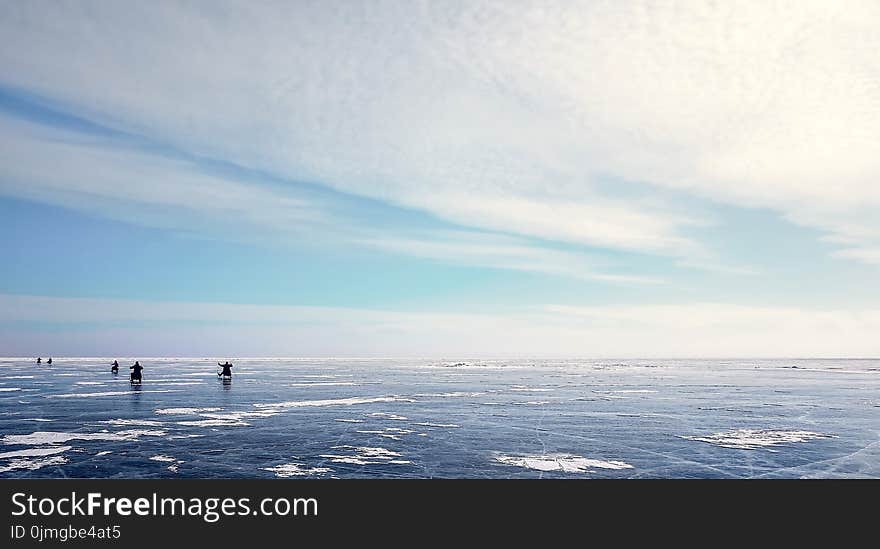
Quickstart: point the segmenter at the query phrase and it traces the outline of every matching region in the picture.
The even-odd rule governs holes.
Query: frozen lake
[[[216,360],[139,358],[145,379],[141,387],[129,386],[128,369],[135,359],[120,359],[120,374],[110,374],[111,358],[54,358],[53,365],[38,365],[31,359],[0,359],[0,477],[235,478],[273,477],[318,478],[373,477],[534,478],[673,478],[880,477],[880,360],[543,360],[453,361],[370,359],[235,359],[231,384],[218,380]]]

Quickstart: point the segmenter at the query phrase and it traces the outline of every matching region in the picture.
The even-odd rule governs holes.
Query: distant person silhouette
[[[114,373],[118,373],[119,366],[118,365],[118,361],[116,360],[115,359],[112,365],[111,370]]]
[[[226,360],[225,364],[220,364],[218,361],[218,366],[222,367],[222,371],[217,375],[220,377],[226,377],[231,379],[232,375],[231,369],[233,365]]]
[[[130,379],[131,383],[138,383],[142,382],[142,376],[141,372],[143,368],[137,360],[134,365],[130,367],[132,371],[130,375]]]
[[[36,360],[37,364],[41,364],[42,360],[41,361],[41,357],[38,357],[37,362]]]
[[[51,365],[52,363],[52,359],[51,357],[47,360],[47,364]]]

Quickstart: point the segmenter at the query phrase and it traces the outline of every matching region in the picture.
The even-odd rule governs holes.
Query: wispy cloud
[[[559,275],[583,279],[624,284],[656,284],[663,282],[659,279],[647,276],[616,274],[610,271],[608,261],[582,253],[564,251],[531,245],[521,238],[482,233],[459,231],[443,231],[423,235],[406,237],[391,236],[360,240],[361,244],[388,251],[459,264]]]
[[[526,88],[499,68],[489,74],[485,68],[496,63],[515,71],[514,61],[471,32],[482,8],[380,3],[367,10],[323,3],[278,4],[270,8],[232,2],[207,10],[193,6],[164,4],[146,9],[101,4],[85,12],[76,4],[11,6],[3,28],[4,46],[0,59],[6,84],[48,98],[99,124],[144,136],[188,153],[223,159],[290,179],[316,181],[340,190],[423,210],[462,225],[594,246],[680,256],[694,253],[700,247],[680,231],[692,220],[637,201],[620,200],[597,191],[590,181],[607,166],[592,147],[598,137],[553,100],[560,92],[538,77]],[[507,41],[519,30],[505,27],[528,13],[496,6],[489,9],[498,40]],[[538,27],[529,35],[538,36],[550,29]],[[531,97],[541,91],[543,104]]]
[[[880,247],[873,248],[862,247],[858,248],[849,248],[835,252],[834,255],[845,258],[854,259],[867,263],[880,265]]]
[[[879,7],[872,1],[692,2],[683,10],[652,2],[635,0],[626,2],[506,2],[372,3],[369,10],[348,4],[215,2],[212,7],[171,3],[141,5],[24,2],[6,4],[0,26],[2,82],[48,98],[102,124],[143,135],[187,151],[416,208],[470,226],[591,245],[680,256],[699,254],[699,246],[685,234],[690,221],[662,207],[618,200],[595,189],[596,176],[610,175],[742,206],[770,207],[790,220],[858,240],[844,249],[874,248],[880,240],[877,216],[868,217],[854,238],[851,216],[880,206],[880,133]],[[870,261],[873,255],[854,251],[841,256]]]
[[[585,253],[552,250],[515,237],[470,231],[434,230],[402,237],[393,228],[372,227],[368,220],[356,219],[330,200],[307,195],[294,185],[268,185],[211,172],[193,159],[180,158],[132,143],[40,124],[0,114],[0,161],[5,171],[0,177],[0,194],[41,201],[83,211],[94,215],[151,226],[176,229],[205,236],[219,236],[231,239],[282,242],[305,235],[340,245],[356,245],[394,253],[466,265],[542,273],[614,283],[656,283],[651,277],[614,274],[607,262],[589,258]]]
[[[302,225],[328,223],[319,206],[298,195],[294,189],[275,190],[210,173],[192,161],[163,155],[108,138],[47,126],[0,114],[0,193],[77,209],[98,215],[146,225],[192,230],[196,228],[221,227],[233,221],[238,230],[256,225],[292,229]]]

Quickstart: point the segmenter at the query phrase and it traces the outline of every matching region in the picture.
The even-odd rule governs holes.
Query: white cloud
[[[838,251],[834,255],[841,257],[856,259],[866,263],[876,264],[880,265],[880,247],[876,248],[850,248]]]
[[[6,5],[0,27],[0,65],[4,84],[41,95],[103,124],[145,135],[183,150],[420,209],[465,225],[562,241],[700,259],[705,252],[685,232],[694,220],[663,200],[626,200],[599,189],[596,178],[609,176],[742,206],[772,208],[790,221],[821,229],[839,241],[842,257],[871,261],[880,240],[880,222],[873,213],[880,205],[880,55],[880,5],[872,1],[777,0],[728,3],[694,1],[682,6],[640,0],[608,2],[374,2],[367,7],[346,3],[306,2],[267,4],[216,1],[212,6],[171,4],[143,5],[24,2]]]
[[[596,196],[586,201],[551,198],[537,198],[520,195],[488,196],[475,189],[474,193],[457,195],[451,192],[432,200],[429,208],[449,219],[462,224],[543,237],[552,240],[631,250],[680,255],[704,253],[698,244],[675,233],[678,228],[687,224],[696,224],[695,220],[677,219],[671,215],[655,215],[620,202]]]
[[[605,262],[582,253],[576,253],[533,246],[518,238],[492,234],[458,231],[441,231],[418,237],[413,236],[405,237],[388,236],[358,240],[360,244],[377,248],[382,250],[459,264],[551,274],[583,279],[626,284],[659,284],[661,280],[646,276],[615,274],[609,272]]]
[[[193,303],[0,295],[0,321],[22,326],[24,322],[41,322],[50,317],[59,324],[47,332],[21,328],[0,331],[0,346],[6,354],[29,353],[32,348],[51,349],[54,354],[86,355],[255,356],[554,356],[610,357],[789,356],[878,356],[880,349],[876,335],[880,329],[880,310],[814,310],[791,307],[750,307],[717,303],[699,303],[688,305],[601,306],[584,307],[552,306],[505,314],[389,311],[341,308]],[[125,328],[125,322],[136,322],[137,327]]]
[[[621,2],[555,7],[536,4],[519,15],[500,9],[484,19],[491,26],[478,33],[476,21],[458,20],[477,37],[460,48],[461,58],[475,55],[490,78],[549,112],[554,111],[585,134],[579,141],[589,152],[595,170],[742,206],[773,208],[792,221],[875,246],[880,240],[880,222],[872,213],[880,204],[880,88],[876,84],[880,75],[880,33],[880,6],[875,2],[830,3],[799,1],[691,2],[678,8],[655,2]],[[517,37],[511,40],[497,40],[498,36]]]

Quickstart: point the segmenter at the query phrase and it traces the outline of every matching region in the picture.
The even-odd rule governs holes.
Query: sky
[[[873,1],[613,1],[131,2],[0,1],[0,356],[549,356],[613,357],[880,356],[880,37],[880,4]]]

